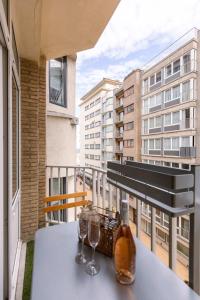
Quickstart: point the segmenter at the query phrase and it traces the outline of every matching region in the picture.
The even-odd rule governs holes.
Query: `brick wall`
[[[40,67],[34,62],[25,59],[21,59],[21,238],[24,240],[29,240],[34,238],[35,231],[39,228],[39,223],[42,223],[42,216],[40,212],[42,205],[41,200],[45,195],[45,162],[46,140],[45,132],[46,130],[46,105],[45,92],[46,88],[45,83],[45,65],[44,61],[41,61]]]

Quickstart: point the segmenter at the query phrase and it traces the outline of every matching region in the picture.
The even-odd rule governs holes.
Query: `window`
[[[148,132],[148,119],[144,120],[143,121],[143,134],[147,134]]]
[[[167,114],[164,116],[164,125],[166,126],[171,125],[171,113]]]
[[[157,73],[156,74],[156,83],[160,82],[161,80],[161,71]]]
[[[51,103],[66,107],[66,57],[62,57],[64,58],[53,59],[49,61],[49,100]]]
[[[95,101],[96,106],[99,102],[100,104],[101,98],[99,98],[95,100]]]
[[[180,59],[179,59],[174,62],[173,63],[173,73],[179,72],[180,70]]]
[[[163,143],[164,149],[167,150],[171,150],[171,138],[164,138]]]
[[[94,159],[94,155],[92,153],[90,156],[90,159]]]
[[[164,166],[170,167],[171,163],[170,165],[170,162],[164,162]]]
[[[184,73],[187,73],[191,71],[191,60],[190,53],[188,53],[184,55],[183,58],[183,69]]]
[[[134,94],[134,86],[129,87],[127,90],[124,91],[124,97],[127,97],[133,94]]]
[[[150,129],[154,128],[154,118],[150,118],[149,121],[149,127]]]
[[[148,91],[148,78],[146,78],[145,80],[144,78],[143,85],[143,93],[149,92]]]
[[[92,133],[91,135],[90,133],[90,138],[94,138],[94,133]]]
[[[178,85],[172,88],[173,99],[181,98],[180,97],[180,85]]]
[[[146,100],[143,100],[143,114],[148,113],[148,99],[144,99]]]
[[[186,169],[189,170],[190,169],[190,165],[188,164],[183,164],[181,165],[182,169]]]
[[[172,140],[172,150],[179,150],[179,137],[173,137]]]
[[[177,112],[173,112],[172,115],[172,124],[179,124],[180,122],[180,113],[178,110]]]
[[[150,78],[150,86],[154,85],[155,83],[155,75],[152,75]]]
[[[167,77],[171,76],[172,72],[172,67],[170,63],[166,68],[166,77]]]
[[[156,150],[160,150],[161,148],[161,139],[155,139],[155,148]]]
[[[159,105],[163,104],[162,103],[162,93],[160,93],[156,95],[156,106]]]
[[[94,106],[94,102],[91,102],[90,104],[90,108]]]
[[[153,97],[150,97],[150,107],[154,107],[156,105],[155,100],[155,96],[151,96]]]
[[[171,89],[169,89],[165,91],[165,102],[167,102],[171,101]]]
[[[181,147],[187,147],[191,145],[190,140],[190,136],[185,136],[181,138]]]
[[[179,164],[177,163],[172,163],[172,167],[175,168],[179,168]]]
[[[132,139],[128,140],[124,140],[124,147],[125,147],[129,148],[134,146],[134,140]]]
[[[131,122],[124,124],[124,131],[130,130],[134,128],[134,122]]]
[[[97,127],[101,125],[101,121],[97,121],[99,122],[95,122],[95,127]]]
[[[100,149],[100,144],[95,144],[95,149]]]
[[[95,137],[100,137],[100,132],[96,132],[98,133],[95,133]]]
[[[132,104],[126,107],[124,107],[124,114],[130,113],[130,112],[134,111],[134,105],[132,102]]]
[[[190,81],[187,81],[183,83],[182,86],[182,101],[186,101],[190,100]]]
[[[143,140],[143,154],[148,154],[148,140],[146,139],[147,140]]]
[[[113,126],[112,125],[106,126],[105,132],[106,130],[107,134],[108,132],[112,132],[113,130]]]
[[[101,111],[100,108],[98,111],[97,109],[94,113],[95,116],[99,115]]]
[[[161,116],[159,116],[155,118],[155,128],[160,128],[162,125],[162,120]]]
[[[94,149],[94,144],[90,144],[90,149]]]
[[[149,142],[149,149],[154,150],[154,139],[150,139]]]

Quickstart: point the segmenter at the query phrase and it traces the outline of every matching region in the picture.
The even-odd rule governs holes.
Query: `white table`
[[[125,300],[200,300],[200,297],[182,281],[168,268],[161,263],[156,256],[143,246],[141,242],[136,239],[137,253],[136,280],[134,284],[129,286],[123,286],[116,282],[114,269],[112,259],[96,252],[96,258],[99,262],[101,267],[100,273],[93,278],[84,272],[84,267],[76,264],[74,259],[79,247],[77,235],[77,223],[67,223],[62,225],[58,225],[38,230],[35,239],[35,245],[34,262],[31,299],[34,300]],[[91,249],[86,246],[85,249],[86,254],[90,257]]]

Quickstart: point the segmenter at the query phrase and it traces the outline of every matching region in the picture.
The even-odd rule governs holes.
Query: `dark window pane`
[[[13,199],[19,186],[19,175],[18,171],[19,167],[19,153],[18,149],[19,141],[19,123],[18,112],[19,106],[18,91],[15,79],[13,76],[12,85],[12,193]]]
[[[54,104],[60,105],[66,107],[66,58],[60,58],[58,59],[50,60],[49,65],[49,94],[50,102]]]

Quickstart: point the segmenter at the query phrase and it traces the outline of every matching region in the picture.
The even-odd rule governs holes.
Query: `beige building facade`
[[[113,117],[113,104],[114,92],[120,85],[119,81],[105,78],[91,90],[87,94],[81,98],[80,111],[80,159],[81,165],[89,166],[99,168],[106,170],[106,162],[109,160],[113,160],[114,156],[113,132],[114,128]]]
[[[122,159],[129,160],[140,161],[141,157],[141,70],[135,70],[128,74],[124,79],[122,88],[115,92],[115,112],[114,116],[115,124],[115,158],[118,160]]]

